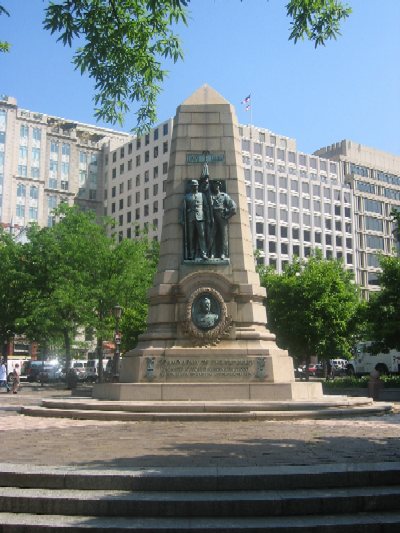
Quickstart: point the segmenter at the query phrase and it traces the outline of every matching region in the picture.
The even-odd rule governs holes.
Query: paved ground
[[[1,463],[7,463],[56,466],[140,468],[167,467],[310,465],[336,463],[400,462],[400,413],[378,417],[322,420],[227,422],[117,422],[85,421],[51,418],[28,417],[17,414],[15,410],[18,406],[40,404],[41,398],[72,397],[69,390],[47,386],[42,388],[23,384],[20,394],[14,395],[0,391],[0,429]]]

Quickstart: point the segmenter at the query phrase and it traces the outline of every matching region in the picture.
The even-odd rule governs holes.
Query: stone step
[[[145,411],[141,409],[137,411],[117,409],[122,406],[114,405],[115,409],[102,409],[100,405],[96,410],[91,405],[89,409],[82,403],[79,409],[66,405],[62,408],[57,408],[53,406],[23,406],[20,412],[27,416],[50,417],[71,418],[85,420],[135,421],[235,421],[266,420],[312,419],[339,417],[347,417],[380,415],[392,412],[393,408],[392,404],[387,404],[380,402],[379,405],[373,404],[354,406],[299,410],[278,410],[232,411],[227,410],[215,411],[174,411],[170,412],[153,410]]]
[[[400,531],[400,463],[351,465],[319,465],[299,467],[231,468],[156,468],[149,470],[84,470],[77,467],[47,467],[0,464],[0,533],[72,531],[110,531],[164,532],[193,531],[206,533],[235,531],[288,533],[297,532],[353,532],[390,533]]]
[[[152,469],[88,469],[77,467],[54,467],[0,464],[0,486],[38,489],[97,490],[176,492],[181,491],[247,491],[321,489],[360,487],[400,486],[400,462],[393,463],[359,464],[341,464],[302,466],[248,467],[170,468],[160,467]]]
[[[370,398],[337,396],[338,397],[325,397],[320,401],[182,401],[110,401],[84,398],[66,399],[52,399],[42,400],[42,406],[27,406],[22,408],[22,413],[29,416],[40,416],[67,417],[81,419],[131,421],[147,420],[152,421],[194,421],[198,420],[211,421],[234,421],[308,418],[312,419],[339,416],[366,416],[386,413],[393,411],[393,403],[375,402]]]
[[[82,398],[66,399],[45,399],[41,401],[42,406],[49,408],[74,409],[113,410],[123,411],[140,412],[221,412],[278,411],[298,411],[367,406],[392,406],[387,402],[374,402],[372,398],[366,397],[326,396],[323,401],[256,401],[187,401],[183,400],[175,401],[166,400],[160,401],[130,401],[102,400]]]
[[[395,511],[400,511],[400,486],[383,486],[379,487],[369,487],[317,489],[254,491],[183,491],[177,492],[94,490],[46,489],[23,489],[15,487],[0,487],[0,508],[3,512],[48,515],[89,516],[146,517],[225,517],[263,517],[317,515],[336,514],[334,515]]]
[[[232,518],[228,517],[214,518],[202,517],[178,518],[163,518],[139,517],[135,518],[117,517],[79,516],[50,515],[14,514],[0,512],[0,529],[1,533],[40,532],[51,533],[65,531],[84,532],[88,531],[120,533],[130,530],[139,533],[155,532],[160,533],[172,533],[193,531],[199,533],[221,533],[225,532],[268,533],[338,533],[398,533],[400,525],[400,512],[347,514],[343,515],[275,517],[270,518],[258,517]]]

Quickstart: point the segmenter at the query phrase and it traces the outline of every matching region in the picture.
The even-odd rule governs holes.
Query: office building
[[[347,139],[330,146],[317,150],[315,154],[338,162],[343,181],[347,185],[354,195],[354,224],[356,233],[357,277],[358,283],[367,291],[378,290],[379,254],[390,255],[398,253],[398,242],[396,236],[395,227],[391,215],[392,210],[400,210],[400,157],[358,144]]]
[[[309,154],[297,151],[296,140],[253,125],[239,125],[251,228],[258,261],[273,266],[281,273],[294,256],[305,258],[319,248],[325,258],[342,258],[345,267],[354,271],[356,282],[362,286],[365,294],[377,288],[378,253],[392,254],[396,243],[390,211],[400,205],[400,158],[347,140]],[[15,98],[0,96],[0,223],[15,232],[33,222],[45,227],[53,223],[53,210],[62,201],[77,204],[113,218],[119,239],[137,237],[145,230],[150,238],[159,239],[161,235],[163,210],[173,126],[173,118],[162,122],[140,137],[18,108]]]
[[[103,151],[112,149],[114,145],[119,145],[129,138],[129,134],[89,125],[19,108],[14,97],[0,96],[0,224],[15,234],[33,222],[46,227],[53,223],[53,211],[61,202],[74,203],[102,214],[103,186]]]

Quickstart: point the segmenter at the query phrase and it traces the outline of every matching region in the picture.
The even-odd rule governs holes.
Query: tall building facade
[[[355,275],[356,282],[361,285],[366,295],[377,288],[378,257],[380,253],[392,254],[396,243],[393,224],[390,215],[393,208],[400,208],[400,158],[350,141],[342,141],[308,155],[297,150],[296,140],[255,126],[239,125],[239,132],[242,142],[242,153],[253,242],[258,261],[273,266],[280,272],[296,257],[306,258],[318,248],[326,258],[339,258]],[[17,108],[15,98],[0,96],[0,223],[15,230],[25,228],[31,221],[43,226],[52,225],[54,208],[61,202],[75,203],[113,218],[119,239],[136,237],[145,231],[152,239],[160,239],[173,126],[173,118],[162,122],[141,137]]]
[[[19,108],[14,97],[0,96],[0,224],[16,234],[34,221],[41,226],[50,226],[54,221],[53,211],[62,201],[71,204],[76,203],[85,208],[94,209],[99,215],[103,213],[104,184],[103,179],[103,152],[123,143],[130,135],[126,134]]]
[[[324,257],[342,258],[346,267],[356,272],[355,233],[353,218],[353,195],[348,185],[341,179],[340,166],[337,162],[297,152],[296,141],[265,129],[242,125],[239,132],[242,140],[242,151],[252,235],[259,262],[274,266],[280,273],[295,256],[303,258],[310,256],[314,249],[320,249]],[[169,152],[173,123],[171,119],[155,127],[149,134],[132,140],[113,150],[106,156],[105,173],[106,188],[105,201],[105,214],[114,218],[120,238],[130,238],[145,230],[151,238],[161,238],[163,204],[168,168]],[[211,175],[211,179],[219,178]]]
[[[398,253],[398,243],[393,220],[391,214],[392,210],[400,210],[400,157],[367,147],[351,141],[345,140],[318,150],[314,153],[338,162],[343,181],[347,185],[354,195],[354,224],[356,232],[356,251],[358,282],[366,292],[378,290],[379,255],[392,255]]]

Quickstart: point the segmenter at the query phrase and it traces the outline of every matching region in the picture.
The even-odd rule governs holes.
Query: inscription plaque
[[[160,373],[162,377],[212,377],[216,376],[223,377],[250,377],[252,374],[251,369],[253,362],[247,359],[214,359],[210,360],[204,359],[168,359],[161,362],[161,371]]]

